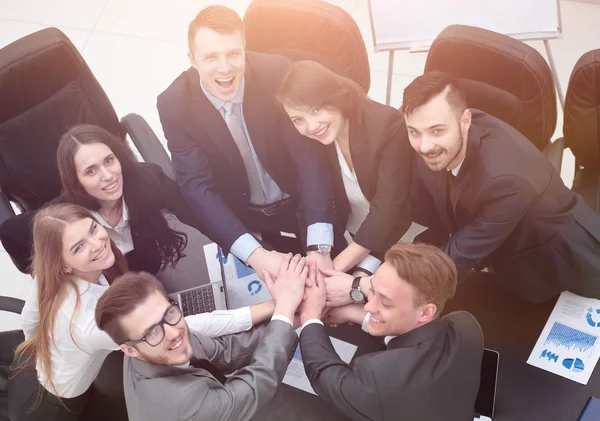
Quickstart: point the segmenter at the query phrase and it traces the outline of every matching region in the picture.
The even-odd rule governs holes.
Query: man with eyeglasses
[[[115,280],[98,302],[96,309],[96,322],[120,347],[125,354],[124,367],[124,387],[129,421],[200,420],[212,421],[225,420],[235,421],[249,420],[274,394],[283,377],[294,352],[298,339],[292,324],[295,310],[303,299],[305,284],[310,269],[303,258],[289,254],[282,261],[276,284],[269,278],[267,282],[275,303],[275,310],[270,322],[256,327],[246,332],[211,339],[190,331],[177,303],[169,299],[161,283],[152,275],[145,273],[128,273]],[[316,269],[312,266],[311,277],[315,276]],[[236,373],[226,378],[224,373]]]

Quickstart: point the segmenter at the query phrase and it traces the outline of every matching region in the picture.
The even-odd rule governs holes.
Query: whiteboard
[[[440,32],[449,25],[458,24],[480,27],[520,39],[547,39],[559,37],[561,30],[559,0],[369,0],[369,5],[375,52],[429,46]]]

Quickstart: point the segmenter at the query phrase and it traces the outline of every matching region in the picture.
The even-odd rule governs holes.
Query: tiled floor
[[[162,139],[162,132],[155,106],[156,97],[182,71],[188,67],[186,40],[187,24],[203,6],[215,3],[227,5],[242,15],[252,0],[205,1],[200,0],[0,0],[0,47],[30,33],[48,26],[57,26],[66,33],[81,52],[111,100],[119,116],[132,112],[142,115]],[[600,19],[600,2],[585,3],[563,0],[561,4],[563,31],[563,38],[551,42],[561,82],[564,90],[574,64],[584,52],[599,47],[597,23]],[[372,73],[370,97],[384,103],[386,88],[387,53],[374,53],[373,48],[367,0],[329,0],[350,13],[358,24],[368,49]],[[400,106],[403,88],[423,71],[426,53],[396,52],[391,106]],[[6,252],[0,253],[0,295],[25,297],[32,280],[15,270]],[[562,176],[568,186],[572,183],[573,158],[567,153]],[[0,331],[17,327],[18,317],[0,314]],[[546,56],[541,40],[529,43]],[[560,122],[555,137],[561,136],[562,128]],[[559,109],[559,122],[563,119]]]

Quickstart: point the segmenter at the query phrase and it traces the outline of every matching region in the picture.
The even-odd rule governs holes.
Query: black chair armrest
[[[12,297],[0,296],[0,311],[5,311],[19,314],[21,313],[25,303],[23,300],[16,298]]]
[[[0,191],[0,225],[5,221],[15,215],[14,211],[7,196],[3,193],[5,192]]]
[[[144,161],[154,163],[159,165],[167,176],[176,181],[177,177],[169,156],[154,132],[145,120],[140,116],[134,113],[130,113],[121,119],[121,123],[131,137],[134,144],[140,153]]]
[[[562,165],[563,155],[564,150],[566,146],[565,138],[561,137],[550,144],[543,150],[543,153],[546,157],[552,164],[560,175]]]

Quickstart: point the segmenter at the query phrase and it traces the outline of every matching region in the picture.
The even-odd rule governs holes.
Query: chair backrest
[[[586,53],[577,61],[571,74],[567,90],[565,102],[563,131],[567,146],[571,149],[579,164],[586,168],[600,168],[600,115],[598,111],[600,107],[600,48]]]
[[[353,18],[342,8],[320,0],[254,0],[249,6],[244,17],[247,47],[251,51],[285,55],[293,61],[302,60],[310,60],[317,61],[331,70],[356,82],[368,93],[370,85],[370,70],[366,48],[359,29]]]
[[[479,28],[453,24],[442,31],[431,46],[425,66],[425,71],[442,71],[453,75],[464,89],[469,107],[479,109],[502,120],[516,128],[540,150],[549,145],[556,126],[557,118],[556,94],[551,69],[545,60],[535,49],[520,41],[505,35]]]
[[[26,210],[36,209],[60,194],[61,187],[56,162],[56,151],[59,139],[68,128],[79,123],[97,124],[116,134],[123,135],[118,119],[106,95],[78,51],[63,32],[55,28],[48,28],[24,37],[0,49],[0,188],[12,200],[18,203]]]

